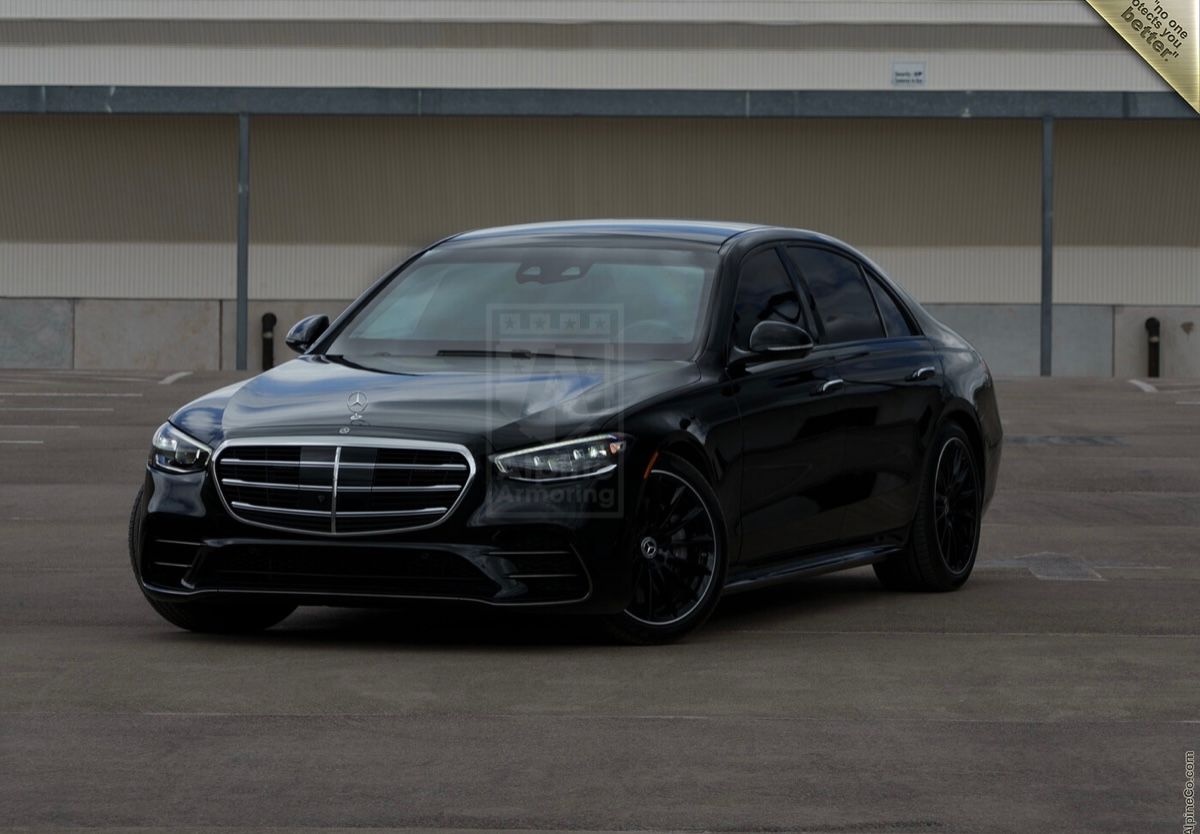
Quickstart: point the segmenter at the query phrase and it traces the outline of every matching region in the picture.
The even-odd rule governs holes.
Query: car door
[[[789,246],[788,257],[798,273],[821,331],[821,337],[832,353],[832,371],[843,381],[846,419],[841,426],[845,451],[838,483],[846,501],[841,539],[846,542],[870,539],[907,527],[915,510],[926,440],[941,398],[941,364],[934,351],[886,285],[849,254],[817,246]]]
[[[743,434],[742,521],[742,563],[763,562],[836,541],[842,530],[841,497],[834,487],[843,463],[841,424],[844,419],[842,394],[826,385],[834,375],[832,354],[818,347],[804,358],[750,364],[732,376],[732,387],[739,410]],[[753,251],[743,259],[738,275],[731,340],[733,347],[746,350],[752,328],[760,321],[779,320],[812,329],[793,276],[785,265],[781,248],[772,245]]]

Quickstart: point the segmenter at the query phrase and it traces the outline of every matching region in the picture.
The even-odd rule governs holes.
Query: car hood
[[[454,440],[481,439],[494,450],[586,432],[609,430],[620,412],[700,378],[693,363],[658,360],[616,362],[565,358],[453,357],[419,358],[392,357],[364,360],[362,364],[305,356],[196,400],[172,415],[171,422],[210,446],[238,436],[341,433]],[[352,420],[351,396],[361,394],[366,401],[359,420]]]

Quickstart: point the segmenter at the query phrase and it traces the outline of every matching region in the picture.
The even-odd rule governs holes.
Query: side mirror
[[[809,354],[815,346],[814,340],[804,328],[786,322],[770,321],[762,321],[755,326],[751,333],[749,341],[750,360],[769,361],[779,359],[792,359],[801,358]]]
[[[329,316],[322,314],[305,317],[291,327],[285,338],[286,345],[297,353],[305,353],[328,328],[330,323]]]

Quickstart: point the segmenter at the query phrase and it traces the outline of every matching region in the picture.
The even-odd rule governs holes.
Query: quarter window
[[[788,253],[812,295],[817,314],[824,326],[825,341],[830,343],[884,338],[884,330],[870,290],[860,269],[855,261],[827,250],[807,247],[789,247]]]
[[[795,324],[799,322],[801,314],[800,300],[790,277],[776,250],[771,248],[752,254],[742,264],[734,310],[734,343],[742,350],[748,349],[751,331],[761,321],[781,321]]]
[[[914,335],[911,327],[906,317],[889,291],[877,280],[872,275],[869,280],[877,306],[884,323],[888,337],[901,337]]]

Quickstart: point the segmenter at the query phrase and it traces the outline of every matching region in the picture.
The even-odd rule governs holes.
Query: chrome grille
[[[438,524],[453,511],[475,474],[474,460],[466,448],[456,444],[364,438],[295,438],[229,440],[214,455],[214,471],[220,496],[231,514],[244,522],[270,528],[330,535],[360,535],[421,529]]]

